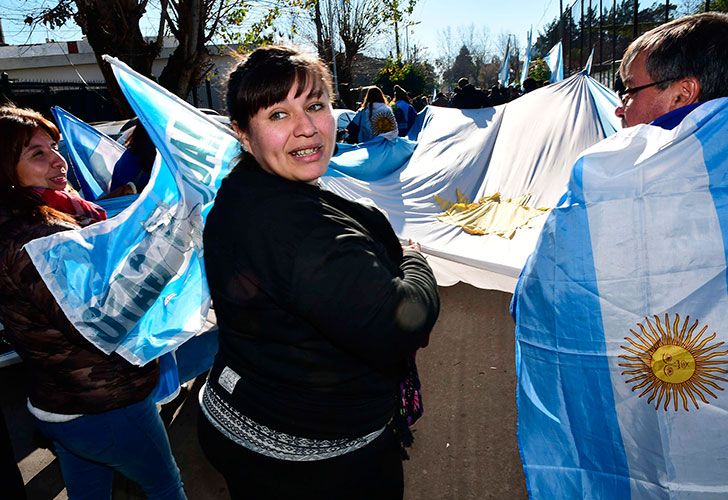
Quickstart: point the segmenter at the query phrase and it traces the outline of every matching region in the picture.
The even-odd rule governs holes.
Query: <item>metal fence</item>
[[[109,95],[105,82],[86,82],[85,84],[77,82],[34,82],[30,81],[14,82],[8,79],[5,73],[0,79],[0,101],[9,101],[19,106],[35,109],[50,117],[50,107],[59,106],[82,118],[88,122],[119,119],[119,115]]]
[[[710,0],[658,0],[650,4],[644,3],[640,4],[639,0],[575,0],[570,4],[564,5],[560,2],[560,17],[546,28],[546,32],[541,35],[540,46],[543,53],[558,42],[562,41],[565,77],[583,69],[593,50],[593,55],[591,75],[605,85],[613,87],[621,58],[629,43],[646,31],[671,20],[693,13],[710,10]]]
[[[50,107],[59,106],[86,122],[113,121],[122,118],[113,102],[105,82],[54,82],[32,81],[12,81],[8,77],[5,72],[0,77],[0,105],[5,102],[11,102],[18,106],[34,109],[51,118]],[[196,107],[218,109],[222,107],[221,99],[212,87],[208,80],[203,85],[193,90],[187,100]]]

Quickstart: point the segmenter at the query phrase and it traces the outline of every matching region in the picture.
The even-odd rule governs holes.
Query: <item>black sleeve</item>
[[[401,361],[404,355],[426,345],[439,312],[439,300],[435,278],[424,257],[416,252],[406,252],[401,262],[394,264],[399,267],[393,273],[389,264],[380,260],[381,246],[361,233],[351,229],[340,235],[329,227],[320,227],[297,247],[291,290],[293,305],[297,312],[331,340],[333,344],[375,365],[387,366]]]

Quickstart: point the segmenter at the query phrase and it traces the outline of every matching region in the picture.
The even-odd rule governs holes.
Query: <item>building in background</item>
[[[59,42],[50,40],[45,43],[24,45],[3,45],[2,32],[0,26],[0,93],[19,105],[30,107],[48,115],[51,106],[58,105],[89,122],[118,119],[118,114],[108,94],[105,81],[92,48],[86,40]],[[211,109],[224,114],[224,83],[228,72],[234,61],[230,54],[232,48],[214,46],[210,50],[214,67],[211,77],[188,96],[187,101],[198,107]],[[152,68],[153,77],[159,77],[178,41],[172,37],[166,37],[163,47]]]

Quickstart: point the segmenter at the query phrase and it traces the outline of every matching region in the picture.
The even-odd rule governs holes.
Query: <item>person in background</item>
[[[539,82],[533,78],[529,77],[523,81],[523,86],[522,84],[524,94],[530,93],[531,92],[539,88],[540,86]]]
[[[67,191],[67,164],[58,151],[59,132],[55,125],[35,111],[5,105],[0,110],[0,207],[0,321],[4,326],[3,335],[25,362],[29,376],[29,397],[27,405],[39,430],[53,442],[70,499],[111,499],[113,472],[118,471],[139,484],[150,499],[185,499],[178,468],[172,456],[167,435],[150,394],[157,383],[159,374],[156,362],[140,367],[132,365],[117,354],[106,355],[84,338],[67,318],[46,286],[23,246],[31,240],[84,226],[105,219],[107,215],[101,208]]]
[[[418,113],[424,109],[429,103],[428,97],[424,95],[419,95],[413,99],[412,105],[417,113]]]
[[[459,79],[452,98],[450,102],[450,107],[461,109],[475,109],[491,106],[485,93],[470,84],[468,78],[464,77]]]
[[[495,106],[505,104],[507,100],[505,88],[501,87],[499,84],[494,84],[490,89],[488,95],[489,106]]]
[[[123,193],[127,194],[140,193],[150,180],[151,172],[157,152],[151,139],[142,124],[135,118],[134,129],[125,144],[126,150],[114,166],[110,188],[110,192],[119,193],[119,189],[128,184],[133,185],[132,193]]]
[[[381,89],[375,85],[368,88],[361,106],[352,120],[347,127],[349,134],[347,141],[353,144],[366,142],[377,136],[381,135],[389,139],[395,139],[398,135],[398,128],[396,118],[385,97]]]
[[[665,128],[673,128],[692,110],[709,100],[728,96],[728,51],[725,44],[728,39],[728,14],[711,12],[684,17],[659,26],[645,33],[631,43],[624,53],[619,71],[623,87],[617,89],[622,104],[614,111],[625,127],[649,123]]]
[[[417,116],[417,113],[411,103],[408,94],[403,88],[398,85],[394,85],[394,103],[393,107],[394,113],[398,126],[398,135],[401,137],[406,136],[413,124]]]
[[[425,346],[440,309],[434,274],[416,244],[401,245],[385,216],[375,208],[350,201],[319,187],[319,178],[327,170],[335,145],[335,125],[330,102],[331,76],[326,65],[317,58],[292,47],[270,46],[254,50],[230,75],[227,92],[228,112],[243,149],[237,164],[222,183],[204,230],[205,268],[219,327],[219,351],[200,396],[199,439],[204,453],[226,480],[232,499],[401,499],[403,495],[402,451],[395,428],[402,402],[399,384],[407,370],[407,359],[419,348]]]
[[[447,107],[449,106],[449,101],[447,97],[444,93],[440,92],[438,92],[435,97],[431,104],[432,106]]]

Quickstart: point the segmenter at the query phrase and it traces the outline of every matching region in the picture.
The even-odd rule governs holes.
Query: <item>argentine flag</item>
[[[520,86],[523,87],[523,83],[528,77],[530,66],[532,54],[532,27],[527,34],[527,44],[526,48],[524,52],[524,61],[521,73],[520,80]]]
[[[507,87],[510,80],[510,37],[509,35],[507,42],[504,58],[500,69],[498,75],[498,82],[502,87]]]
[[[85,122],[59,107],[52,107],[51,110],[68,150],[69,159],[80,184],[83,195],[86,200],[94,201],[103,195],[108,194],[114,166],[124,152],[126,148]]]
[[[105,57],[112,67],[122,90],[159,151],[149,184],[140,196],[117,216],[76,231],[66,231],[30,242],[25,247],[46,284],[69,319],[90,342],[106,353],[116,352],[132,363],[142,365],[175,349],[204,328],[210,304],[202,256],[202,228],[222,179],[227,173],[232,160],[239,152],[238,142],[231,131],[149,80],[137,74],[116,59]]]
[[[544,59],[551,73],[550,79],[550,83],[555,83],[564,80],[563,53],[562,43],[558,42],[549,52]]]
[[[674,131],[646,125],[626,129],[588,149],[576,162],[568,186],[567,199],[550,214],[536,248],[524,268],[514,296],[513,308],[516,320],[518,439],[530,496],[534,498],[695,499],[728,498],[728,284],[726,272],[728,246],[728,98],[712,100],[693,110]]]

